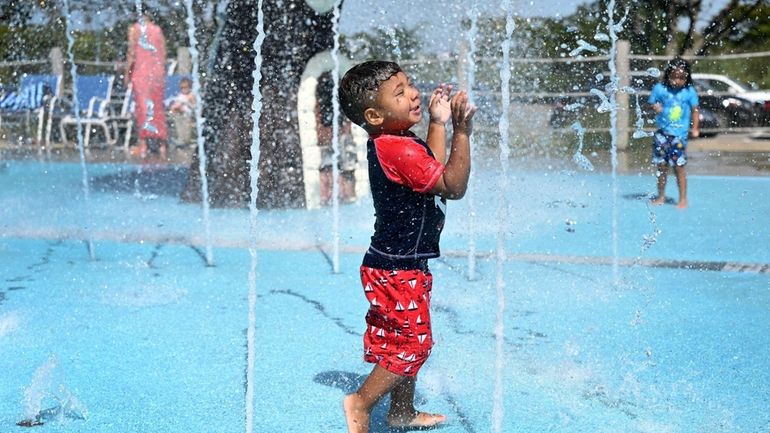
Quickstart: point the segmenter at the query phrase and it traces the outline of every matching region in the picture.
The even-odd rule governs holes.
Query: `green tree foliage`
[[[770,51],[770,4],[748,10],[749,18],[740,22],[733,27],[719,48],[722,53],[754,52],[761,51]],[[761,88],[770,88],[770,62],[767,57],[752,58],[732,60],[703,65],[704,71],[726,74]],[[748,7],[744,6],[735,10],[727,19],[732,21],[734,16],[741,17]]]
[[[745,41],[750,33],[759,30],[762,21],[767,22],[767,0],[730,0],[712,17],[705,16],[707,4],[701,0],[617,0],[615,14],[616,20],[627,14],[627,19],[622,36],[630,41],[632,52],[641,54],[668,55],[684,55],[688,54],[707,55],[711,53],[720,53],[728,41]],[[597,0],[579,7],[575,13],[562,19],[549,19],[549,25],[559,20],[570,27],[577,28],[580,33],[589,34],[606,22],[609,0]],[[765,10],[763,21],[761,10]],[[756,52],[756,47],[748,50]]]
[[[725,48],[729,51],[770,51],[770,4],[766,4],[749,11],[749,18],[741,23],[735,25],[729,35],[725,44]],[[736,15],[741,15],[746,8],[745,6],[736,11]]]
[[[44,26],[34,26],[16,27],[8,24],[0,25],[0,61],[45,60],[51,48],[58,46],[65,46],[66,42],[63,21],[57,20],[50,25]]]
[[[770,50],[770,7],[765,0],[738,1],[730,0],[704,27],[697,29],[691,24],[703,19],[702,2],[695,0],[617,0],[614,15],[615,22],[625,18],[623,28],[617,36],[630,41],[632,53],[673,56],[679,54],[718,56],[722,53],[738,53]],[[601,0],[580,5],[575,12],[565,17],[516,19],[511,51],[511,58],[566,58],[608,54],[610,43],[601,39],[607,34],[608,0]],[[512,91],[541,92],[586,92],[608,73],[608,64],[604,62],[539,63],[516,63],[512,65],[514,76],[519,79],[512,84]],[[479,20],[478,53],[479,79],[495,81],[499,65],[501,41],[505,26],[504,18]],[[767,56],[753,59],[707,61],[694,61],[696,70],[703,72],[724,73],[747,82],[753,82],[763,87],[770,87]],[[650,67],[662,68],[662,62],[634,61],[631,70],[644,70]],[[596,51],[575,51],[582,45],[592,46]]]

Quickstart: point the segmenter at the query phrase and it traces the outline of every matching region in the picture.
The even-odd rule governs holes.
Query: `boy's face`
[[[184,81],[180,83],[180,89],[181,93],[186,94],[190,93],[191,91],[191,84],[186,81]]]
[[[380,85],[374,107],[368,108],[365,112],[365,117],[370,126],[381,132],[398,132],[407,130],[420,121],[422,117],[420,95],[419,91],[404,72],[399,72]]]
[[[686,71],[682,69],[673,69],[670,73],[668,77],[668,84],[673,88],[683,88],[687,81],[688,75]]]

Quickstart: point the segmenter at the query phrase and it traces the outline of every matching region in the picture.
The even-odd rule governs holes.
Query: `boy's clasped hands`
[[[472,118],[478,108],[469,102],[467,91],[462,90],[452,96],[453,87],[451,84],[441,83],[433,92],[429,101],[430,122],[437,123],[443,125],[452,117],[454,133],[463,132],[470,134],[472,130]]]

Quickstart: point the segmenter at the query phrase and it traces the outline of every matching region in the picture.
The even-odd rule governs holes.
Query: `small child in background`
[[[190,78],[182,78],[180,81],[180,92],[172,98],[169,108],[170,112],[182,113],[188,115],[193,115],[195,104],[195,97],[192,91],[192,82]]]
[[[699,100],[695,89],[692,84],[691,72],[689,63],[683,59],[676,57],[669,62],[665,70],[662,81],[654,86],[648,101],[652,110],[656,113],[656,125],[658,129],[653,137],[652,163],[657,165],[657,181],[658,196],[650,202],[655,205],[661,205],[665,203],[665,189],[667,181],[668,167],[673,166],[677,180],[679,192],[678,208],[688,208],[686,171],[685,170],[688,134],[696,138],[700,135],[699,122]]]
[[[180,79],[180,92],[167,101],[168,109],[174,128],[176,145],[184,145],[192,142],[194,129],[194,113],[196,102],[195,96],[192,92],[192,81],[187,77]]]

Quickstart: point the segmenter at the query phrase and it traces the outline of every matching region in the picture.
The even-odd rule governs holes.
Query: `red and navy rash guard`
[[[435,159],[427,143],[410,133],[400,136],[383,134],[371,137],[367,144],[368,167],[376,220],[370,247],[364,258],[363,265],[371,268],[388,269],[421,269],[427,267],[427,259],[440,256],[439,239],[444,225],[446,200],[429,192],[444,173],[444,165]]]

